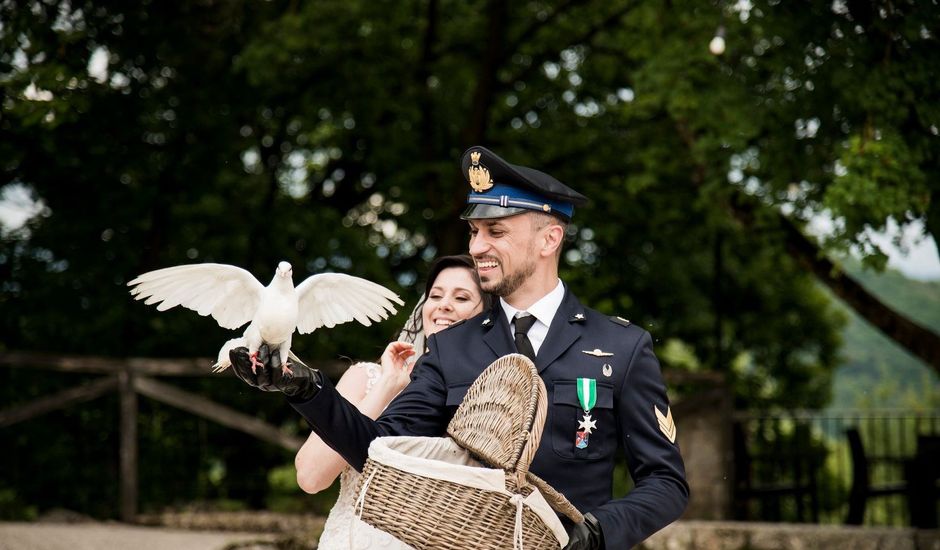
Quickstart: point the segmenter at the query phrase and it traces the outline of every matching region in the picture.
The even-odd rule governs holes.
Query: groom
[[[585,197],[546,173],[509,163],[483,147],[473,146],[462,155],[462,171],[470,186],[468,205],[462,216],[470,225],[470,249],[484,290],[501,297],[493,309],[433,335],[412,374],[412,382],[374,422],[341,397],[322,373],[295,363],[292,376],[283,376],[277,365],[267,364],[255,374],[244,347],[230,354],[237,375],[248,384],[267,391],[281,391],[317,434],[358,470],[362,470],[372,438],[388,435],[441,436],[468,388],[486,366],[502,355],[519,352],[532,358],[547,388],[549,409],[544,434],[530,470],[565,495],[585,516],[585,521],[572,527],[568,550],[631,548],[681,515],[688,501],[688,487],[676,439],[676,428],[649,333],[619,317],[609,317],[581,305],[572,291],[558,278],[558,265],[566,228],[576,205],[586,202]],[[612,474],[618,447],[623,449],[635,487],[624,498],[612,499]]]

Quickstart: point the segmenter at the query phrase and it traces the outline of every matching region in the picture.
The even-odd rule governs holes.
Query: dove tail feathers
[[[227,369],[231,366],[231,362],[229,356],[230,351],[238,347],[247,347],[247,340],[243,337],[237,337],[225,342],[220,350],[216,363],[211,367],[213,373],[218,373]]]

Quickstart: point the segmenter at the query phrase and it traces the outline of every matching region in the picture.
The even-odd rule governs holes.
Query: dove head
[[[281,261],[278,265],[276,272],[276,274],[278,277],[290,279],[292,278],[292,269],[291,264],[285,261]]]

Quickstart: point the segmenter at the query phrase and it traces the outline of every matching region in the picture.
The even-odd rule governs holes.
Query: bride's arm
[[[399,342],[392,342],[386,348],[381,359],[381,373],[368,393],[368,375],[367,368],[361,364],[351,366],[337,384],[336,388],[341,395],[356,406],[364,414],[373,419],[377,418],[393,398],[408,384],[413,363],[406,361],[414,353],[410,344]],[[322,441],[315,433],[311,432],[307,440],[294,458],[298,484],[305,492],[313,494],[329,487],[346,466],[345,460]]]
[[[408,360],[414,355],[413,344],[402,342],[394,341],[388,344],[380,360],[381,368],[379,375],[373,386],[356,406],[365,415],[373,419],[378,418],[391,401],[410,383],[410,374],[415,362]]]
[[[323,442],[312,430],[310,435],[295,457],[295,463],[297,482],[302,490],[311,494],[316,493],[330,487],[347,464],[341,456]],[[368,382],[367,369],[361,364],[356,364],[347,369],[337,384],[336,388],[341,395],[353,404],[358,404],[365,394]]]

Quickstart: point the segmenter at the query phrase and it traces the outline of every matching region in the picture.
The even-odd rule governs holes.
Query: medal
[[[577,393],[579,401],[584,412],[582,419],[579,423],[579,427],[576,433],[575,444],[576,448],[581,449],[587,448],[589,441],[589,436],[596,427],[596,421],[592,419],[590,412],[596,403],[596,380],[589,378],[577,378]]]

